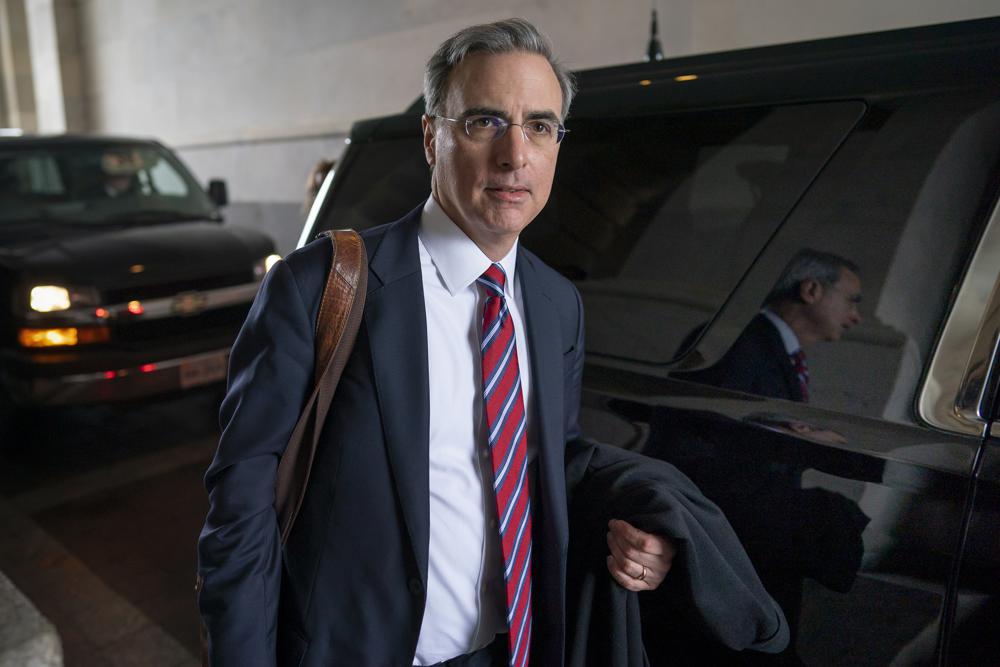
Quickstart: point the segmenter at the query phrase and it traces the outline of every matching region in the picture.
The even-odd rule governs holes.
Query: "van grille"
[[[252,270],[248,269],[240,272],[208,277],[202,277],[177,281],[104,290],[102,294],[102,301],[107,304],[114,304],[123,303],[133,300],[156,299],[160,298],[171,297],[179,293],[189,291],[203,291],[253,282],[254,278]]]
[[[250,302],[234,306],[206,311],[195,316],[162,318],[144,321],[140,319],[134,321],[119,323],[113,327],[112,338],[113,342],[127,343],[153,341],[163,341],[179,337],[193,337],[202,334],[219,334],[230,332],[234,339],[250,308]]]

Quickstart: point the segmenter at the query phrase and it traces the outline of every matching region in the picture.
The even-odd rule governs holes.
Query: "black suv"
[[[118,401],[196,387],[223,380],[230,347],[268,267],[277,258],[271,238],[252,230],[223,224],[217,208],[226,202],[224,182],[213,181],[211,199],[172,152],[157,142],[136,139],[60,136],[0,138],[0,381],[0,419],[11,416],[18,406],[43,406]]]
[[[688,619],[644,600],[645,637],[652,664],[780,663],[813,665],[1000,664],[1000,444],[991,430],[997,411],[1000,315],[1000,19],[989,19],[578,72],[579,87],[547,209],[522,233],[522,243],[575,282],[585,302],[588,333],[581,426],[592,437],[672,461],[726,512],[762,578],[791,621],[793,644],[779,656],[730,654],[702,638]],[[699,383],[757,318],[766,297],[791,259],[806,248],[843,256],[856,266],[864,294],[856,325],[834,343],[819,343],[809,350],[809,401],[787,400]],[[398,218],[429,194],[428,170],[422,152],[419,101],[402,114],[357,123],[339,169],[310,213],[303,239],[329,228],[365,228]]]

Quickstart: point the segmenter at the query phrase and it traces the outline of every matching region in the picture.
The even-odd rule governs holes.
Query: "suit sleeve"
[[[230,358],[228,390],[220,411],[222,433],[216,455],[206,474],[205,483],[209,496],[209,511],[198,543],[199,571],[204,580],[198,603],[208,632],[212,665],[274,665],[277,609],[281,575],[281,548],[274,507],[274,490],[277,465],[310,388],[313,369],[313,336],[309,313],[291,268],[282,260],[267,275],[235,343]]]

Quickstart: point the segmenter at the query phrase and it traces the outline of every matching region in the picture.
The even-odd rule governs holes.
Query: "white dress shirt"
[[[483,419],[480,343],[485,298],[476,281],[492,262],[448,217],[431,196],[424,206],[418,237],[427,327],[429,386],[429,485],[430,533],[426,604],[414,664],[428,665],[477,650],[489,644],[498,632],[506,632],[506,602],[492,482],[493,474]],[[530,364],[523,323],[523,302],[515,272],[517,243],[500,263],[506,274],[505,295],[514,326],[523,399],[530,406]],[[531,410],[526,410],[530,457],[533,452]]]

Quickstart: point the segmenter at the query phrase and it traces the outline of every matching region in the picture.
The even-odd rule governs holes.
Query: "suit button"
[[[421,596],[423,593],[423,586],[420,580],[416,578],[411,578],[408,583],[408,588],[412,595],[417,596]]]

